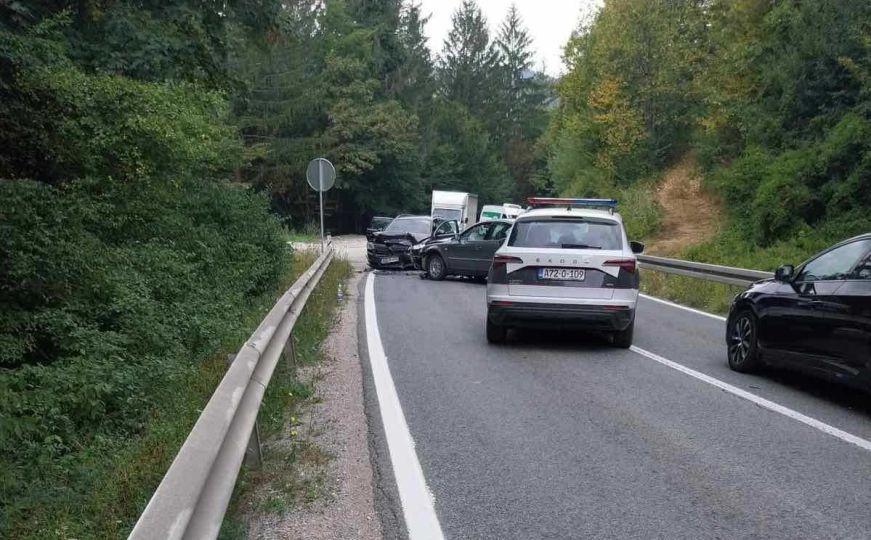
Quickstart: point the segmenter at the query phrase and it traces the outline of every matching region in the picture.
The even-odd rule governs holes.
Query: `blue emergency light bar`
[[[557,198],[531,197],[527,199],[531,206],[558,206],[579,207],[583,206],[588,207],[607,207],[613,210],[617,205],[618,201],[614,199],[573,198]]]

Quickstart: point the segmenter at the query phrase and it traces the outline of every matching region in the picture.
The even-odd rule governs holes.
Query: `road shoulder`
[[[365,300],[366,274],[357,284],[357,296],[359,350],[363,372],[363,385],[366,415],[369,427],[368,447],[375,481],[374,485],[375,506],[380,517],[383,536],[387,540],[400,540],[408,538],[407,530],[405,526],[401,503],[391,463],[390,455],[380,411],[368,350],[365,314]]]
[[[281,513],[261,512],[248,517],[248,537],[257,539],[376,540],[382,538],[380,521],[375,510],[373,474],[369,453],[367,418],[364,411],[362,371],[358,349],[358,286],[365,275],[357,270],[345,286],[345,301],[329,335],[323,344],[324,361],[318,365],[299,370],[300,379],[314,388],[314,394],[289,427],[288,438],[297,442],[304,451],[314,451],[323,457],[290,469],[290,473],[301,476],[318,477],[315,499]]]

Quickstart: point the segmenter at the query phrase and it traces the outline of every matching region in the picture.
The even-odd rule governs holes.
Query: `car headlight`
[[[374,250],[374,244],[371,242],[367,242],[367,250]]]
[[[425,244],[424,243],[420,243],[413,246],[412,249],[413,252],[418,253],[422,250]]]

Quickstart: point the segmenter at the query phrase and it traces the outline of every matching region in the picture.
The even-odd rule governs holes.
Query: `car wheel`
[[[426,258],[426,269],[428,277],[433,280],[443,280],[446,276],[447,272],[447,268],[443,259],[440,255],[434,254]]]
[[[488,342],[492,344],[502,344],[506,342],[507,338],[507,327],[493,323],[488,316],[486,322],[486,337]]]
[[[630,348],[633,342],[634,328],[634,319],[627,328],[621,331],[613,332],[613,343],[615,347],[627,349]]]
[[[745,310],[738,313],[731,322],[728,333],[728,362],[731,369],[740,372],[751,372],[761,367],[761,361],[758,349],[757,330],[757,320],[750,310]]]

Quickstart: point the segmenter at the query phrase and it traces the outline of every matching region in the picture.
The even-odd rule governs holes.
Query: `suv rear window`
[[[622,248],[622,244],[620,228],[616,222],[603,220],[573,219],[541,219],[539,220],[524,220],[516,222],[509,240],[508,245],[517,247],[534,248],[591,249],[618,250]]]

